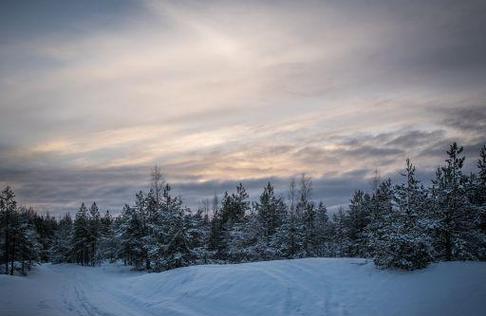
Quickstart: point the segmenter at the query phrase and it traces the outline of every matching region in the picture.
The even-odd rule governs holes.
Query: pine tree
[[[394,194],[390,178],[379,184],[369,203],[370,207],[369,212],[369,223],[366,227],[366,233],[368,241],[368,247],[367,251],[369,255],[374,257],[379,250],[385,248],[386,239],[385,238],[389,231],[390,226],[393,219],[392,215],[393,209],[392,205]]]
[[[39,254],[41,262],[50,262],[50,250],[53,245],[55,238],[55,234],[57,230],[57,226],[58,224],[56,218],[52,216],[51,217],[48,212],[44,215],[39,215],[36,213],[33,217],[33,224],[35,228],[36,232],[38,236],[39,248]]]
[[[310,199],[312,187],[312,182],[310,178],[303,174],[300,181],[300,186],[297,190],[295,179],[291,179],[288,194],[288,210],[284,220],[273,239],[272,243],[280,257],[291,258],[295,258],[302,257],[314,251],[314,240],[316,236],[316,230],[314,224],[316,217],[313,203]],[[309,226],[309,233],[305,227],[304,216]]]
[[[246,213],[249,209],[248,195],[243,185],[241,183],[236,187],[236,192],[229,195],[226,191],[222,200],[220,209],[214,215],[212,220],[209,241],[209,249],[215,252],[214,255],[216,259],[224,259],[237,260],[242,254],[238,246],[240,243],[243,228],[245,225],[245,217]]]
[[[303,229],[303,246],[304,256],[309,257],[316,256],[318,252],[319,247],[318,232],[318,228],[316,225],[317,219],[317,215],[316,208],[313,202],[308,202],[303,208],[302,219],[304,231]]]
[[[23,208],[19,211],[18,218],[19,220],[17,234],[17,242],[18,246],[17,255],[17,261],[19,261],[21,265],[20,271],[24,276],[26,273],[26,268],[30,271],[33,264],[39,261],[40,257],[40,245],[38,239],[38,235],[33,224],[33,220],[35,217],[35,212],[31,209],[27,209]]]
[[[332,229],[328,214],[327,209],[322,200],[318,205],[316,212],[316,216],[315,223],[317,238],[316,242],[317,244],[316,255],[321,256],[333,256],[333,248],[331,243],[332,233]]]
[[[209,237],[210,223],[207,214],[208,209],[199,209],[194,215],[187,211],[184,219],[185,223],[185,227],[187,227],[187,233],[189,240],[189,248],[193,251],[194,259],[202,263],[207,263],[209,255],[206,245],[208,241]]]
[[[226,258],[227,253],[227,249],[226,238],[225,224],[221,215],[221,211],[219,209],[213,216],[210,225],[210,231],[208,241],[208,250],[212,252],[212,256],[216,259],[222,260]],[[227,195],[227,193],[224,194]]]
[[[182,206],[182,200],[178,197],[172,197],[170,194],[170,186],[166,185],[163,196],[163,207],[167,215],[165,221],[166,228],[169,233],[167,238],[168,239],[164,247],[162,263],[163,269],[169,269],[187,266],[193,263],[195,259],[195,255],[191,249],[190,238],[186,224],[185,218],[185,210]]]
[[[71,242],[72,238],[73,222],[71,217],[68,212],[59,222],[58,227],[55,234],[54,241],[50,250],[50,258],[53,263],[57,263],[72,262],[71,256],[72,252]]]
[[[381,237],[380,248],[376,249],[374,259],[376,264],[381,267],[390,268],[397,268],[405,270],[411,270],[424,268],[433,260],[432,253],[431,241],[428,235],[427,226],[429,222],[427,218],[428,200],[427,193],[423,187],[415,177],[415,167],[407,158],[405,172],[401,174],[405,179],[405,183],[395,186],[395,193],[394,200],[397,207],[389,214],[390,219],[384,228],[385,234]]]
[[[347,222],[348,222],[346,214],[343,208],[339,208],[337,212],[333,214],[332,237],[333,235],[333,250],[334,256],[341,257],[345,257],[350,256],[352,245],[351,241],[349,239],[348,227]]]
[[[478,209],[479,214],[480,218],[479,223],[480,228],[483,234],[486,234],[486,144],[480,149],[480,157],[477,162],[477,166],[479,170],[475,185],[473,202]],[[482,255],[484,259],[486,253]]]
[[[72,247],[73,247],[72,254],[74,262],[84,265],[88,265],[90,262],[89,254],[90,252],[89,225],[88,210],[83,202],[80,208],[76,214],[73,226]]]
[[[225,195],[225,198],[222,203],[222,208],[221,210],[224,223],[228,223],[231,225],[242,221],[244,217],[246,212],[249,208],[249,203],[248,199],[249,197],[244,186],[240,183],[236,188],[236,192],[231,195],[232,196]]]
[[[301,222],[295,213],[289,213],[285,220],[283,224],[278,230],[272,242],[273,245],[276,249],[278,256],[284,258],[298,258],[303,256],[302,250],[303,248],[303,242],[304,238],[303,233],[304,229]]]
[[[275,196],[274,189],[270,182],[268,182],[259,198],[259,201],[255,203],[254,207],[257,213],[258,220],[262,228],[261,234],[263,238],[268,238],[273,235],[276,231],[282,224],[285,214],[285,207],[284,203],[281,198]]]
[[[123,209],[119,225],[118,226],[117,237],[120,243],[118,255],[126,264],[133,265],[136,270],[141,270],[145,260],[144,237],[142,221],[139,212],[137,212],[136,208],[125,205]]]
[[[3,249],[4,257],[3,261],[5,265],[5,274],[9,274],[9,263],[11,263],[10,274],[13,274],[13,268],[15,257],[15,246],[14,233],[16,228],[17,222],[17,204],[15,198],[15,194],[11,188],[12,187],[7,186],[0,194],[0,208],[1,230],[2,236],[4,236],[3,241]]]
[[[149,224],[151,235],[151,242],[149,245],[148,255],[156,271],[160,271],[167,268],[165,260],[168,245],[172,242],[175,236],[183,226],[184,211],[182,207],[182,202],[180,198],[171,194],[171,187],[167,183],[164,187],[158,211],[152,214]],[[156,217],[152,216],[156,213]],[[180,236],[185,238],[185,236]]]
[[[312,185],[311,178],[304,174],[301,176],[298,200],[295,209],[295,216],[294,220],[296,223],[295,228],[302,230],[297,234],[302,237],[302,248],[298,250],[300,256],[314,256],[317,254],[319,246],[318,235],[318,229],[316,225],[317,217],[315,203],[311,201]]]
[[[434,233],[434,244],[438,257],[447,261],[455,260],[476,259],[483,256],[485,241],[484,235],[479,228],[480,214],[478,209],[470,201],[467,194],[468,178],[463,174],[462,170],[465,158],[462,154],[464,148],[453,143],[447,153],[446,165],[439,168],[436,173],[436,177],[433,183],[432,191],[434,202],[434,218],[436,222]]]
[[[101,258],[109,260],[110,262],[114,262],[116,255],[116,251],[118,246],[117,241],[115,237],[114,225],[114,221],[108,209],[103,216],[100,221],[100,227],[99,242],[100,256]]]
[[[100,225],[101,225],[99,208],[97,206],[95,202],[93,202],[89,210],[88,227],[88,234],[87,241],[89,245],[89,259],[92,266],[93,266],[101,260],[100,255],[98,247],[99,243],[100,233]]]
[[[368,243],[367,228],[370,223],[370,202],[371,204],[370,196],[362,191],[358,190],[354,194],[350,202],[349,211],[346,217],[347,234],[348,234],[347,238],[350,243],[350,247],[348,250],[348,255],[354,257],[367,257],[369,254]]]
[[[275,252],[271,246],[272,240],[277,232],[285,221],[286,213],[286,206],[282,198],[275,195],[273,187],[269,181],[260,196],[258,201],[254,203],[254,208],[255,212],[250,213],[247,219],[245,229],[247,242],[246,240],[243,244],[247,247],[247,257],[252,260],[267,260],[272,258],[275,256]]]

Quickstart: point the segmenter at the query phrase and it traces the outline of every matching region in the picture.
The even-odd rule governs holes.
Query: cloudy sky
[[[353,190],[367,187],[375,169],[383,176],[396,176],[407,156],[416,162],[424,181],[442,161],[449,142],[460,141],[469,157],[468,168],[472,170],[480,147],[486,140],[486,3],[482,1],[139,1],[132,0],[80,1],[2,1],[0,12],[0,185],[12,184],[22,204],[57,213],[73,210],[83,201],[97,201],[101,207],[116,210],[133,199],[134,192],[147,186],[151,166],[158,163],[177,192],[183,194],[186,204],[193,206],[206,197],[232,189],[237,181],[242,181],[254,196],[266,180],[271,179],[279,190],[284,190],[290,177],[306,172],[314,178],[314,196],[332,207],[347,202]]]

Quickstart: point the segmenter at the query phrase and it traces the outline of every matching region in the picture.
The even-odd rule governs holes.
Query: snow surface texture
[[[375,269],[374,264],[364,259],[316,259],[287,260],[230,265],[211,265],[187,267],[160,273],[144,273],[132,272],[120,265],[105,265],[95,268],[64,264],[60,265],[44,264],[27,277],[0,276],[0,316],[55,315],[214,315],[376,315],[485,315],[486,307],[486,263],[472,262],[455,262],[435,264],[424,270],[412,272],[384,271]]]

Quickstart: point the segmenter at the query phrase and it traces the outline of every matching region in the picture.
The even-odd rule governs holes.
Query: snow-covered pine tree
[[[101,255],[99,252],[99,245],[101,222],[99,209],[95,202],[93,202],[89,210],[88,225],[88,237],[89,251],[89,255],[90,265],[94,266],[101,261]]]
[[[152,188],[146,198],[143,206],[141,198],[137,203],[140,214],[144,214],[142,225],[144,237],[144,249],[147,254],[146,265],[146,269],[151,269],[155,271],[161,271],[180,264],[189,257],[181,259],[180,255],[185,253],[185,246],[189,244],[189,239],[184,221],[184,211],[180,197],[172,195],[170,185],[166,182],[162,189],[161,194],[157,193],[159,185],[152,184]],[[159,183],[156,178],[153,183]],[[181,239],[184,239],[184,243],[181,243]],[[175,259],[179,263],[173,263]],[[191,252],[191,260],[193,259]]]
[[[54,238],[52,246],[50,250],[50,254],[51,262],[56,263],[71,262],[72,258],[71,254],[72,252],[72,248],[71,244],[72,238],[73,222],[71,217],[68,212],[59,222]]]
[[[57,229],[57,220],[54,216],[50,216],[48,211],[45,215],[40,215],[36,213],[33,217],[33,223],[36,231],[38,235],[40,262],[50,262],[50,250],[53,244],[55,237],[55,233]]]
[[[319,241],[318,228],[316,224],[317,218],[317,214],[315,205],[312,201],[308,201],[303,207],[302,215],[303,237],[303,255],[307,257],[311,257],[316,256],[319,250]]]
[[[368,240],[368,252],[373,258],[378,250],[385,248],[386,241],[385,237],[389,232],[391,226],[393,207],[392,208],[393,196],[394,195],[392,184],[390,179],[387,179],[379,184],[370,201],[369,217],[370,215],[369,223],[365,229]]]
[[[229,194],[226,191],[222,200],[220,209],[214,214],[212,219],[208,246],[209,250],[213,251],[215,259],[222,260],[236,260],[245,253],[239,247],[242,238],[242,234],[245,224],[245,215],[249,208],[248,194],[241,182],[237,187],[235,193]]]
[[[40,245],[38,239],[38,235],[33,223],[33,220],[36,215],[33,209],[20,208],[18,218],[19,222],[16,236],[17,248],[17,256],[16,260],[20,263],[20,271],[24,276],[26,273],[26,269],[30,271],[33,264],[39,261],[40,257]]]
[[[89,238],[89,225],[88,210],[83,202],[80,208],[76,214],[73,226],[72,246],[73,250],[72,251],[73,261],[79,264],[84,265],[88,265],[90,262],[89,253],[90,249]]]
[[[436,177],[433,181],[432,193],[434,205],[434,217],[435,221],[434,232],[434,245],[438,258],[448,261],[452,260],[477,259],[483,256],[485,241],[485,236],[479,228],[480,214],[480,209],[473,205],[467,195],[468,182],[468,178],[464,175],[462,170],[465,158],[462,154],[464,148],[453,143],[447,153],[448,157],[445,165],[437,169]]]
[[[296,218],[299,223],[298,227],[303,230],[299,233],[302,237],[302,247],[300,256],[315,256],[318,248],[318,234],[316,225],[316,208],[314,203],[311,199],[312,189],[312,179],[304,174],[301,177],[299,191],[298,201],[296,205]]]
[[[126,264],[133,265],[136,270],[142,269],[144,262],[144,238],[142,222],[140,215],[135,208],[125,204],[118,225],[116,234],[119,241],[118,257],[123,260]]]
[[[332,241],[333,255],[337,257],[347,257],[350,253],[352,248],[352,244],[348,236],[349,236],[347,224],[347,216],[344,208],[340,207],[337,212],[333,214],[332,219],[332,227],[331,225],[332,233]]]
[[[480,151],[480,156],[477,162],[477,166],[479,171],[477,176],[475,185],[473,202],[479,210],[480,216],[479,226],[483,234],[486,234],[486,145],[483,146]],[[486,260],[486,253],[483,253],[482,258]]]
[[[300,181],[300,188],[297,189],[295,179],[291,179],[288,191],[288,207],[286,216],[282,224],[277,231],[272,241],[272,244],[278,256],[285,258],[297,258],[303,256],[304,242],[305,238],[303,220],[302,220],[304,209],[308,204],[311,191],[311,179],[303,174]]]
[[[303,256],[302,250],[304,237],[303,233],[304,229],[301,221],[294,212],[292,213],[289,212],[285,219],[283,224],[279,228],[272,241],[272,244],[275,249],[278,256],[282,258],[298,258]]]
[[[348,235],[347,239],[350,243],[348,251],[348,255],[354,257],[368,257],[369,255],[367,232],[366,229],[370,222],[370,196],[362,191],[359,190],[354,192],[353,196],[350,202],[348,214],[347,214],[345,223],[347,227],[346,231]]]
[[[15,198],[15,194],[11,188],[12,187],[6,186],[0,193],[0,232],[3,238],[2,242],[3,254],[3,262],[5,266],[5,274],[9,274],[9,263],[12,262],[12,267],[11,272],[13,275],[13,266],[14,254],[12,250],[12,238],[14,227],[15,222],[17,214],[17,204]]]
[[[17,268],[16,263],[20,256],[19,257],[21,246],[22,231],[20,213],[16,207],[10,215],[9,226],[9,240],[10,250],[9,248],[10,256],[10,275],[13,275]]]
[[[34,220],[37,216],[33,209],[21,208],[17,208],[17,204],[15,198],[15,194],[11,188],[7,186],[0,194],[0,233],[2,237],[0,243],[2,247],[2,262],[5,266],[5,273],[13,275],[16,270],[18,270],[25,275],[26,269],[29,270],[34,263],[40,260],[40,247],[38,235],[34,225]]]
[[[114,225],[114,221],[108,209],[103,216],[100,221],[100,231],[99,244],[100,254],[101,258],[108,260],[111,262],[115,261],[117,246],[118,248],[117,240],[115,237]]]
[[[208,263],[209,254],[206,246],[208,241],[209,235],[210,225],[206,205],[203,209],[199,209],[195,214],[192,214],[188,211],[187,211],[184,219],[185,223],[185,227],[187,227],[187,232],[189,239],[189,247],[193,252],[196,261],[200,263]]]
[[[248,237],[251,250],[249,255],[256,260],[267,260],[272,258],[275,256],[275,252],[271,245],[272,239],[285,220],[286,214],[286,206],[282,198],[276,195],[273,187],[269,181],[260,196],[258,201],[254,203],[254,207],[255,213],[248,218],[246,231],[248,232]]]
[[[173,265],[172,260],[176,260],[176,265],[183,264],[187,261],[192,260],[192,254],[189,255],[186,251],[189,246],[187,231],[184,222],[185,209],[183,207],[182,199],[178,196],[173,196],[171,187],[168,183],[164,186],[161,207],[163,223],[163,228],[165,231],[165,235],[158,234],[164,238],[160,240],[162,246],[163,268],[168,270],[168,267]],[[180,260],[174,258],[181,256]]]
[[[212,252],[211,256],[215,259],[223,260],[226,254],[226,245],[224,237],[224,223],[221,214],[221,210],[217,209],[213,214],[210,224],[210,230],[208,240],[208,250]],[[223,202],[228,195],[226,191],[223,200]]]
[[[318,205],[316,211],[316,216],[315,223],[317,238],[317,243],[316,256],[324,256],[328,257],[333,255],[333,249],[331,241],[332,235],[332,229],[328,214],[327,209],[322,200]]]
[[[170,269],[187,266],[194,262],[195,256],[190,247],[190,238],[187,232],[184,219],[184,211],[178,202],[175,206],[172,204],[169,217],[168,229],[170,230],[168,243],[165,245],[162,262],[162,267],[165,269]],[[166,197],[164,193],[164,201]]]
[[[246,243],[247,233],[245,232],[245,228],[248,222],[247,213],[250,209],[250,203],[248,200],[249,196],[241,182],[236,188],[236,192],[232,193],[230,197],[223,201],[221,211],[224,224],[223,233],[223,238],[227,247],[227,258],[233,262],[239,262],[243,260],[248,260],[246,252]]]
[[[428,234],[429,215],[427,212],[430,206],[428,202],[427,192],[415,177],[415,167],[407,158],[405,171],[401,173],[405,180],[402,184],[395,186],[395,190],[394,200],[396,207],[389,215],[390,219],[384,228],[385,233],[381,238],[380,247],[375,250],[375,254],[374,261],[378,266],[386,268],[396,268],[406,270],[420,269],[426,267],[433,259],[432,252],[431,239]]]
[[[143,191],[139,191],[136,195],[135,200],[135,204],[132,208],[132,215],[137,218],[135,222],[138,226],[135,233],[139,239],[137,246],[137,265],[136,269],[142,269],[142,266],[138,267],[138,264],[143,264],[145,270],[150,270],[152,267],[150,254],[149,254],[151,247],[157,243],[154,229],[162,225],[162,220],[160,207],[161,197],[157,190],[151,189],[147,195]]]

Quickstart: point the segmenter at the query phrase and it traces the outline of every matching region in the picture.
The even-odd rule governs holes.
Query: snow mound
[[[134,273],[121,266],[111,265],[93,268],[70,265],[43,265],[28,278],[0,276],[0,315],[223,315],[430,315],[481,315],[486,308],[486,263],[472,262],[455,262],[435,264],[424,270],[411,272],[385,271],[376,269],[373,263],[364,259],[314,258],[229,265],[209,265],[188,267],[160,273]]]

